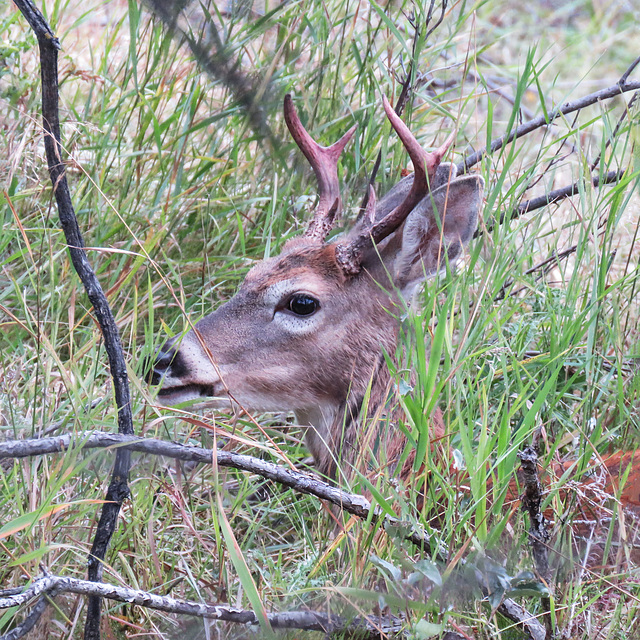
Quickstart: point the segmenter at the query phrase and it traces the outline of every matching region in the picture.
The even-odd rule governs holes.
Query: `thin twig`
[[[414,35],[412,45],[412,57],[404,79],[401,85],[401,90],[395,105],[394,110],[397,115],[401,116],[410,98],[413,87],[411,83],[414,73],[416,52],[417,46],[421,33],[419,25],[414,25]],[[442,24],[448,3],[448,0],[442,0],[441,12],[435,23],[429,28],[430,23],[433,16],[433,11],[435,4],[435,0],[431,0],[427,16],[424,26],[427,31],[425,40],[434,33],[437,28]],[[382,160],[382,151],[380,150],[377,157],[369,179],[369,185],[373,188]],[[370,189],[367,189],[362,201],[360,208],[361,213],[365,212],[369,197]]]
[[[530,520],[529,541],[537,572],[542,581],[550,588],[550,574],[548,558],[548,544],[550,537],[547,527],[547,522],[541,509],[542,499],[542,486],[538,476],[538,458],[535,448],[527,446],[517,454],[521,464],[521,470],[524,489],[521,505],[522,510],[527,512]],[[553,635],[553,627],[550,613],[551,603],[550,598],[546,597],[541,600],[545,611],[544,616],[547,640],[550,640]]]
[[[538,263],[525,271],[522,275],[530,275],[539,271],[542,272],[537,276],[536,280],[540,279],[563,260],[567,258],[577,250],[578,245],[572,245],[572,246],[560,252],[554,250],[549,257]],[[494,298],[495,303],[505,298],[506,292],[514,283],[514,280],[507,280],[502,286]],[[509,293],[511,297],[518,295],[524,287]]]
[[[64,233],[73,265],[84,286],[100,326],[108,356],[118,414],[118,431],[122,434],[133,434],[133,427],[128,376],[121,341],[115,320],[103,290],[89,262],[84,249],[85,245],[74,210],[66,177],[66,166],[62,158],[62,151],[58,101],[58,51],[61,45],[42,15],[31,0],[13,0],[36,35],[39,45],[42,88],[42,106],[45,148],[50,176],[58,209],[60,224]],[[99,582],[102,574],[102,563],[115,528],[121,505],[129,495],[128,478],[130,467],[130,452],[124,449],[117,452],[112,474],[88,561],[88,578]],[[99,640],[100,598],[90,598],[85,629],[85,640]]]
[[[53,591],[57,593],[73,593],[98,598],[103,598],[165,612],[248,625],[258,625],[258,617],[253,611],[234,608],[226,605],[216,605],[176,599],[168,596],[161,596],[140,590],[66,577],[48,575],[37,579],[21,593],[0,599],[0,609],[23,605],[37,597],[41,597]],[[309,631],[319,631],[329,634],[340,634],[349,633],[351,637],[366,638],[379,638],[384,635],[396,636],[402,632],[403,620],[394,616],[377,616],[350,619],[340,616],[305,610],[267,614],[271,627],[279,629],[295,629]],[[17,629],[4,636],[0,636],[0,640],[16,640],[24,635],[16,635]]]
[[[640,89],[640,81],[627,82],[628,75],[633,69],[634,63],[616,84],[588,95],[577,100],[568,102],[549,112],[547,116],[543,115],[523,123],[514,130],[494,140],[489,146],[468,155],[457,167],[459,174],[465,173],[470,168],[482,160],[487,153],[493,153],[512,141],[530,133],[534,130],[549,124],[560,116],[579,110],[603,100],[609,99],[626,92]]]

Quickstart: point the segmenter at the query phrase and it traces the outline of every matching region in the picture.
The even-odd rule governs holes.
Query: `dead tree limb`
[[[509,216],[502,215],[500,219],[500,223],[504,222],[505,218],[512,219],[520,216],[526,213],[557,202],[565,198],[577,194],[585,184],[585,180],[579,180],[569,185],[556,189],[535,198],[520,203],[516,210]],[[627,172],[626,168],[625,170],[612,170],[603,175],[595,176],[591,179],[591,183],[595,188],[604,185],[615,184],[621,181]]]
[[[516,219],[527,213],[558,202],[566,198],[577,194],[586,184],[588,180],[579,180],[569,185],[551,191],[542,195],[520,203],[516,208],[507,213],[502,213],[497,223],[499,226],[505,222]],[[627,170],[612,170],[601,176],[594,176],[591,180],[591,184],[596,188],[602,185],[616,184],[622,180],[627,172]],[[490,232],[494,229],[496,225],[491,225],[487,227],[486,232]],[[476,231],[476,237],[482,235],[483,231]]]
[[[117,408],[118,431],[122,434],[133,434],[133,427],[129,383],[121,340],[115,320],[106,297],[86,255],[84,242],[73,206],[66,176],[66,166],[63,159],[58,102],[58,51],[61,45],[42,15],[31,0],[13,0],[36,35],[39,44],[42,91],[42,108],[45,148],[49,172],[57,205],[60,223],[64,233],[73,265],[83,284],[101,329],[108,357]],[[129,495],[128,480],[130,465],[130,451],[124,449],[117,451],[113,471],[88,561],[88,580],[100,581],[102,573],[102,563],[115,528],[121,505]],[[99,640],[100,597],[92,597],[89,602],[85,633],[85,640]]]
[[[640,96],[640,91],[636,91],[628,102],[613,131],[605,143],[603,152],[606,152],[607,148],[613,143],[626,119],[630,116],[632,107]],[[601,151],[590,165],[590,170],[593,171],[598,167],[603,153]]]
[[[37,579],[21,593],[0,598],[0,610],[16,606],[23,606],[35,598],[45,596],[51,593],[74,593],[100,599],[105,598],[127,604],[133,604],[147,608],[166,612],[247,625],[258,625],[258,617],[253,611],[234,608],[226,605],[217,605],[181,600],[130,588],[60,576],[47,575]],[[313,611],[302,610],[267,614],[271,627],[278,629],[295,629],[307,631],[320,631],[326,634],[345,634],[362,639],[379,638],[386,635],[395,636],[401,634],[404,621],[394,616],[373,616],[365,618],[350,618]],[[17,640],[28,631],[16,636],[17,628],[5,636],[0,636],[0,640]]]
[[[492,141],[490,145],[467,156],[464,161],[457,165],[458,173],[463,173],[483,159],[486,154],[493,153],[514,140],[528,134],[537,129],[549,124],[560,116],[575,112],[601,101],[609,99],[630,91],[640,90],[640,81],[628,81],[628,75],[635,66],[635,62],[616,84],[573,101],[568,102],[551,111],[546,115],[539,116],[520,125],[514,130]]]
[[[520,460],[524,491],[522,499],[522,509],[528,513],[530,521],[529,539],[537,571],[543,580],[547,580],[549,576],[548,551],[548,542],[550,537],[546,527],[546,520],[541,509],[542,497],[542,486],[538,477],[537,463],[538,459],[536,451],[531,447],[527,447],[517,454]]]

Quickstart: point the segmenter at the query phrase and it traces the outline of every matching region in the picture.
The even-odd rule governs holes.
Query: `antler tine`
[[[328,147],[321,146],[310,136],[301,123],[290,94],[286,94],[284,101],[284,115],[287,126],[297,145],[305,156],[313,169],[318,183],[319,193],[319,199],[313,218],[305,234],[308,238],[323,242],[333,226],[335,218],[342,208],[342,203],[337,172],[337,163],[340,155],[346,145],[352,138],[357,126],[355,125],[335,143]]]
[[[369,188],[368,197],[366,207],[364,213],[364,224],[368,226],[369,228],[373,226],[375,222],[375,214],[377,202],[376,195],[374,187],[370,183]]]
[[[397,229],[404,221],[408,215],[429,192],[429,185],[446,152],[455,138],[453,131],[443,145],[433,152],[426,152],[402,120],[395,112],[383,94],[382,99],[385,112],[392,126],[401,140],[411,159],[414,169],[414,179],[409,193],[403,202],[369,230],[373,241],[377,243]]]
[[[396,230],[405,220],[409,214],[429,192],[429,185],[446,152],[455,138],[453,131],[443,145],[433,152],[426,152],[421,146],[409,129],[395,112],[383,94],[382,99],[385,112],[392,126],[400,138],[412,161],[414,169],[414,176],[411,188],[404,201],[378,222],[363,226],[361,233],[351,242],[347,245],[337,247],[336,252],[337,258],[345,274],[355,274],[359,272],[363,249],[371,242],[378,243]]]

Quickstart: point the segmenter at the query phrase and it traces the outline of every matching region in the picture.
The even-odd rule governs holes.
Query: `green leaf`
[[[438,636],[443,630],[443,625],[429,622],[424,619],[420,619],[416,624],[414,628],[414,632],[417,637],[426,640],[435,636]]]
[[[271,626],[259,592],[244,558],[224,511],[220,495],[218,493],[217,498],[219,523],[227,546],[228,553],[257,618],[264,636],[275,640],[276,637]]]

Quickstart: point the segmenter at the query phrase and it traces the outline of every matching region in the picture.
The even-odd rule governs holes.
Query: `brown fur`
[[[334,243],[323,242],[336,211],[328,208],[340,203],[336,169],[337,158],[351,133],[330,148],[319,147],[304,131],[289,97],[285,102],[285,118],[294,138],[314,167],[321,188],[316,221],[305,236],[288,241],[279,255],[253,266],[234,297],[200,322],[180,342],[168,343],[158,357],[152,379],[163,384],[159,397],[169,403],[205,396],[221,406],[234,401],[247,410],[293,410],[300,423],[307,426],[306,442],[320,473],[330,478],[351,477],[355,468],[367,472],[383,463],[404,479],[411,475],[415,461],[410,457],[400,469],[394,469],[406,445],[396,426],[401,416],[396,401],[388,402],[392,384],[384,356],[394,357],[398,344],[399,321],[420,282],[442,270],[447,257],[452,264],[474,234],[482,201],[483,179],[472,175],[457,177],[454,165],[439,164],[444,147],[435,154],[422,153],[417,142],[385,105],[385,110],[419,171],[403,180],[356,222],[350,234]],[[317,301],[315,312],[306,315],[295,312],[290,303],[302,295]],[[442,433],[442,417],[435,413],[434,436]],[[355,246],[347,269],[342,256]],[[367,417],[364,425],[361,413],[365,396]],[[425,160],[430,168],[428,181],[424,173]],[[374,247],[370,232],[379,240]]]

